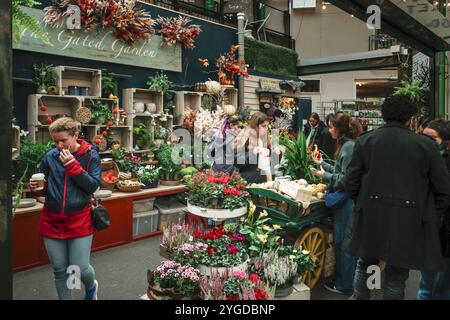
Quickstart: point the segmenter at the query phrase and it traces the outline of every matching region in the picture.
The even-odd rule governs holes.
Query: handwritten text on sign
[[[93,60],[157,69],[161,69],[178,72],[182,72],[182,58],[181,45],[178,44],[171,47],[161,46],[162,36],[155,35],[147,42],[140,41],[135,42],[135,46],[131,47],[125,42],[115,37],[111,29],[101,29],[88,32],[81,30],[65,30],[65,23],[60,27],[54,28],[41,24],[50,41],[50,44],[46,44],[39,39],[33,32],[28,29],[23,30],[20,42],[13,41],[13,48],[23,50]],[[34,17],[42,23],[44,14],[42,10],[34,9],[26,7],[22,7],[23,10]]]

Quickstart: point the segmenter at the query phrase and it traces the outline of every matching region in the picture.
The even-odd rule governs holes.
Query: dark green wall
[[[205,81],[209,78],[213,79],[218,77],[215,73],[208,74],[204,72],[198,63],[198,58],[208,58],[210,62],[210,66],[209,70],[215,70],[215,60],[220,54],[228,52],[231,45],[237,43],[237,30],[213,23],[198,19],[191,18],[192,22],[201,26],[202,32],[196,42],[196,48],[192,49],[183,49],[183,68],[181,73],[171,72],[167,72],[170,80],[177,84],[192,84]],[[131,87],[144,88],[148,77],[154,74],[159,70],[122,65],[117,64],[80,59],[68,58],[60,56],[41,54],[18,50],[14,50],[13,55],[13,77],[31,79],[32,77],[32,65],[35,63],[50,63],[56,65],[62,65],[101,69],[105,67],[108,71],[120,74],[131,75],[132,77],[121,80],[119,84],[119,94],[122,89]],[[27,96],[36,92],[33,84],[15,81],[14,84],[14,97],[15,115],[21,128],[26,128],[26,118]],[[143,8],[151,14],[152,18],[163,17],[178,16],[178,13],[150,5],[145,4],[141,4]]]

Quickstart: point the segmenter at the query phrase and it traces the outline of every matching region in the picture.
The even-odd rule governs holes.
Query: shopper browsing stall
[[[331,118],[329,124],[329,131],[333,139],[337,141],[334,157],[335,161],[334,167],[323,160],[321,154],[314,158],[315,163],[320,165],[320,170],[313,171],[313,174],[322,178],[326,182],[330,184],[330,191],[335,193],[344,191],[344,181],[349,163],[353,153],[354,141],[362,132],[361,126],[357,120],[353,119],[347,115],[342,114],[335,118]],[[351,218],[354,204],[352,200],[343,194],[342,200],[331,209],[333,213],[334,223],[334,245],[336,266],[335,269],[335,279],[325,285],[325,288],[336,293],[352,294],[353,290],[353,281],[356,264],[356,257],[342,250],[342,245],[346,228]]]
[[[240,175],[249,183],[258,183],[265,182],[269,173],[266,169],[270,169],[270,151],[271,143],[268,130],[269,122],[267,115],[261,112],[256,112],[250,118],[248,127],[241,131],[241,132],[237,138],[237,163],[236,165],[239,169]]]
[[[100,179],[100,158],[94,147],[86,141],[78,139],[79,131],[79,123],[68,117],[64,117],[57,120],[48,127],[56,148],[51,150],[45,155],[40,164],[40,172],[44,174],[46,181],[44,189],[39,191],[37,180],[30,179],[30,189],[38,195],[45,195],[45,204],[40,219],[38,231],[43,238],[48,255],[54,271],[55,283],[59,299],[69,301],[72,297],[72,293],[67,284],[69,266],[75,266],[79,270],[81,279],[86,289],[85,300],[97,300],[98,283],[95,279],[95,272],[90,263],[90,253],[94,229],[91,214],[91,196],[98,187]]]
[[[236,116],[232,116],[226,118],[220,129],[215,134],[211,143],[213,149],[214,155],[214,163],[211,169],[215,172],[223,172],[231,174],[237,171],[237,168],[234,166],[235,162],[235,144],[236,138],[240,131],[242,126],[242,123],[240,118]]]
[[[320,118],[318,114],[314,112],[313,112],[310,117],[307,123],[304,127],[304,133],[306,138],[307,136],[307,145],[312,145],[316,144],[326,126]]]
[[[427,137],[415,134],[407,128],[408,121],[418,112],[417,105],[405,96],[395,95],[386,99],[382,106],[382,115],[386,125],[374,131],[363,135],[356,142],[352,160],[347,170],[345,190],[355,202],[354,219],[346,237],[344,248],[354,255],[359,257],[354,283],[354,293],[351,299],[370,299],[370,291],[367,285],[368,274],[366,269],[372,265],[377,265],[381,259],[386,262],[383,290],[383,299],[404,299],[405,283],[409,276],[410,269],[434,272],[445,270],[445,262],[440,251],[438,217],[450,207],[450,175],[433,141]]]
[[[421,278],[417,298],[419,300],[450,300],[450,260],[448,256],[450,255],[450,244],[448,240],[441,244],[443,253],[446,253],[447,257],[447,266],[445,272],[421,272]],[[447,121],[440,119],[429,122],[423,132],[423,134],[428,136],[434,140],[438,147],[449,172],[450,172],[450,158],[449,154],[450,144],[450,125]],[[450,226],[450,215],[447,211],[447,215],[444,217],[443,222],[446,226]],[[444,234],[440,236],[446,236]]]

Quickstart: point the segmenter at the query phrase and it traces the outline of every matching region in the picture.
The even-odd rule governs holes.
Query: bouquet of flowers
[[[206,208],[227,209],[231,210],[243,207],[247,205],[248,192],[244,190],[247,182],[237,173],[231,175],[224,173],[214,173],[208,170],[197,172],[193,177],[187,180],[187,186],[189,189],[189,194],[188,199],[191,204]]]

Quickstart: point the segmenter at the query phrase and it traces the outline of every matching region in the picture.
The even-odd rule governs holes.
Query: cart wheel
[[[298,248],[300,247],[304,250],[308,250],[312,256],[313,260],[319,264],[314,272],[307,271],[302,277],[302,282],[306,285],[312,290],[320,278],[323,268],[325,256],[325,250],[326,250],[324,233],[322,229],[318,227],[311,227],[302,232],[295,243],[294,247]]]

